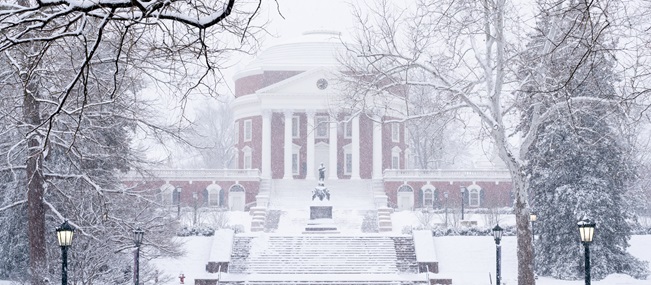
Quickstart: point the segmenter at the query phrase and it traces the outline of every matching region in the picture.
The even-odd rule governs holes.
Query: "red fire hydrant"
[[[179,276],[180,282],[180,284],[184,284],[184,281],[185,277],[183,273],[182,272]]]

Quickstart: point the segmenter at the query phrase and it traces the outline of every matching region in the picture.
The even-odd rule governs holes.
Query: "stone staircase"
[[[408,235],[389,236],[378,234],[342,235],[276,235],[270,234],[258,235],[240,234],[234,236],[227,271],[220,272],[217,279],[197,279],[195,285],[242,285],[246,284],[265,285],[307,285],[311,284],[332,285],[415,285],[452,284],[451,280],[438,274],[438,266],[436,262],[428,261],[434,270],[422,270],[425,264],[417,260],[415,236]],[[419,242],[424,242],[420,236]]]
[[[394,238],[377,235],[362,236],[320,235],[288,236],[277,236],[271,235],[257,237],[250,241],[248,254],[245,254],[246,248],[233,251],[233,258],[229,267],[229,273],[248,274],[370,274],[416,273],[417,267],[413,250],[413,240],[411,244],[411,254],[408,247],[404,247],[405,240],[410,240],[409,236],[399,240],[398,248],[407,248],[401,251],[401,261],[397,260],[397,246]],[[411,259],[414,265],[398,268],[398,264]],[[234,247],[243,246],[247,243],[235,237]]]

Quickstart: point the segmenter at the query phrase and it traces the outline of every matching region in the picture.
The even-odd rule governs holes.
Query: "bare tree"
[[[411,6],[405,7],[392,6],[388,1],[380,1],[366,14],[357,9],[355,13],[359,25],[356,36],[352,42],[347,44],[348,54],[342,61],[345,66],[342,79],[346,85],[347,92],[344,99],[347,105],[380,118],[391,117],[404,121],[425,117],[430,117],[449,112],[459,111],[459,118],[466,119],[472,114],[482,125],[482,132],[493,142],[499,156],[510,171],[515,195],[515,207],[518,241],[518,285],[535,284],[532,262],[533,258],[527,189],[527,179],[523,171],[525,164],[522,151],[526,151],[536,133],[523,133],[520,145],[512,139],[518,119],[512,107],[515,102],[508,84],[514,78],[509,67],[518,43],[516,37],[521,35],[504,27],[517,27],[516,13],[509,19],[506,13],[511,7],[503,0],[461,1],[432,1],[422,0]],[[426,86],[443,94],[445,98],[432,97],[431,100],[443,100],[438,108],[425,113],[419,113],[409,104],[408,89],[413,86]],[[427,74],[427,78],[415,76],[422,72]],[[507,33],[515,42],[507,41]]]
[[[128,193],[131,197],[156,202],[142,194],[116,188],[117,174],[137,165],[139,157],[128,152],[128,141],[138,129],[154,136],[175,135],[174,131],[153,120],[151,114],[145,112],[146,98],[138,94],[145,84],[171,90],[184,100],[191,90],[212,91],[222,78],[218,68],[231,51],[247,52],[257,44],[253,35],[258,30],[254,20],[262,1],[238,4],[233,0],[150,1],[112,0],[86,1],[62,0],[11,0],[0,3],[0,62],[11,68],[0,73],[1,94],[5,103],[2,115],[4,133],[13,135],[3,151],[4,158],[3,169],[13,181],[25,181],[26,191],[1,205],[0,210],[14,209],[26,204],[31,284],[44,284],[47,274],[47,258],[46,229],[57,222],[45,219],[50,212],[56,220],[70,219],[86,237],[97,238],[102,235],[93,231],[92,219],[80,217],[54,201],[72,197],[65,187],[58,188],[59,182],[66,182],[86,190],[80,195],[97,195],[99,201],[107,202],[112,193]],[[102,203],[91,203],[81,210],[96,214]],[[123,227],[129,225],[117,211],[114,219]],[[55,157],[62,160],[47,162]]]

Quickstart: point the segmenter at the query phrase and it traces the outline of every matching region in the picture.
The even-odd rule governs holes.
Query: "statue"
[[[313,191],[312,200],[313,200],[317,197],[321,200],[319,201],[323,201],[324,198],[327,198],[327,200],[330,200],[330,194],[328,189],[324,186],[324,182],[323,181],[319,181],[318,185]]]
[[[323,182],[325,178],[325,167],[322,161],[318,170],[319,172],[319,181]]]

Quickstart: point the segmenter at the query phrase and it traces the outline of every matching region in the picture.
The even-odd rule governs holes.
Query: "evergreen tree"
[[[636,259],[626,251],[631,234],[630,224],[635,218],[627,207],[624,198],[635,177],[636,170],[628,134],[622,123],[625,119],[623,110],[616,105],[615,76],[613,70],[615,59],[607,52],[612,44],[607,41],[607,23],[603,21],[609,11],[600,1],[586,2],[580,0],[549,4],[539,1],[541,11],[537,34],[533,35],[523,62],[543,62],[534,70],[522,65],[520,77],[523,81],[522,106],[537,106],[544,110],[541,116],[533,116],[531,112],[525,111],[522,127],[526,129],[532,120],[542,120],[535,139],[528,152],[531,202],[539,217],[536,230],[540,238],[535,242],[537,273],[563,279],[579,279],[584,277],[583,250],[579,240],[577,221],[588,218],[596,222],[595,238],[591,246],[592,278],[599,279],[613,273],[628,274],[637,278],[646,278],[648,265]]]

